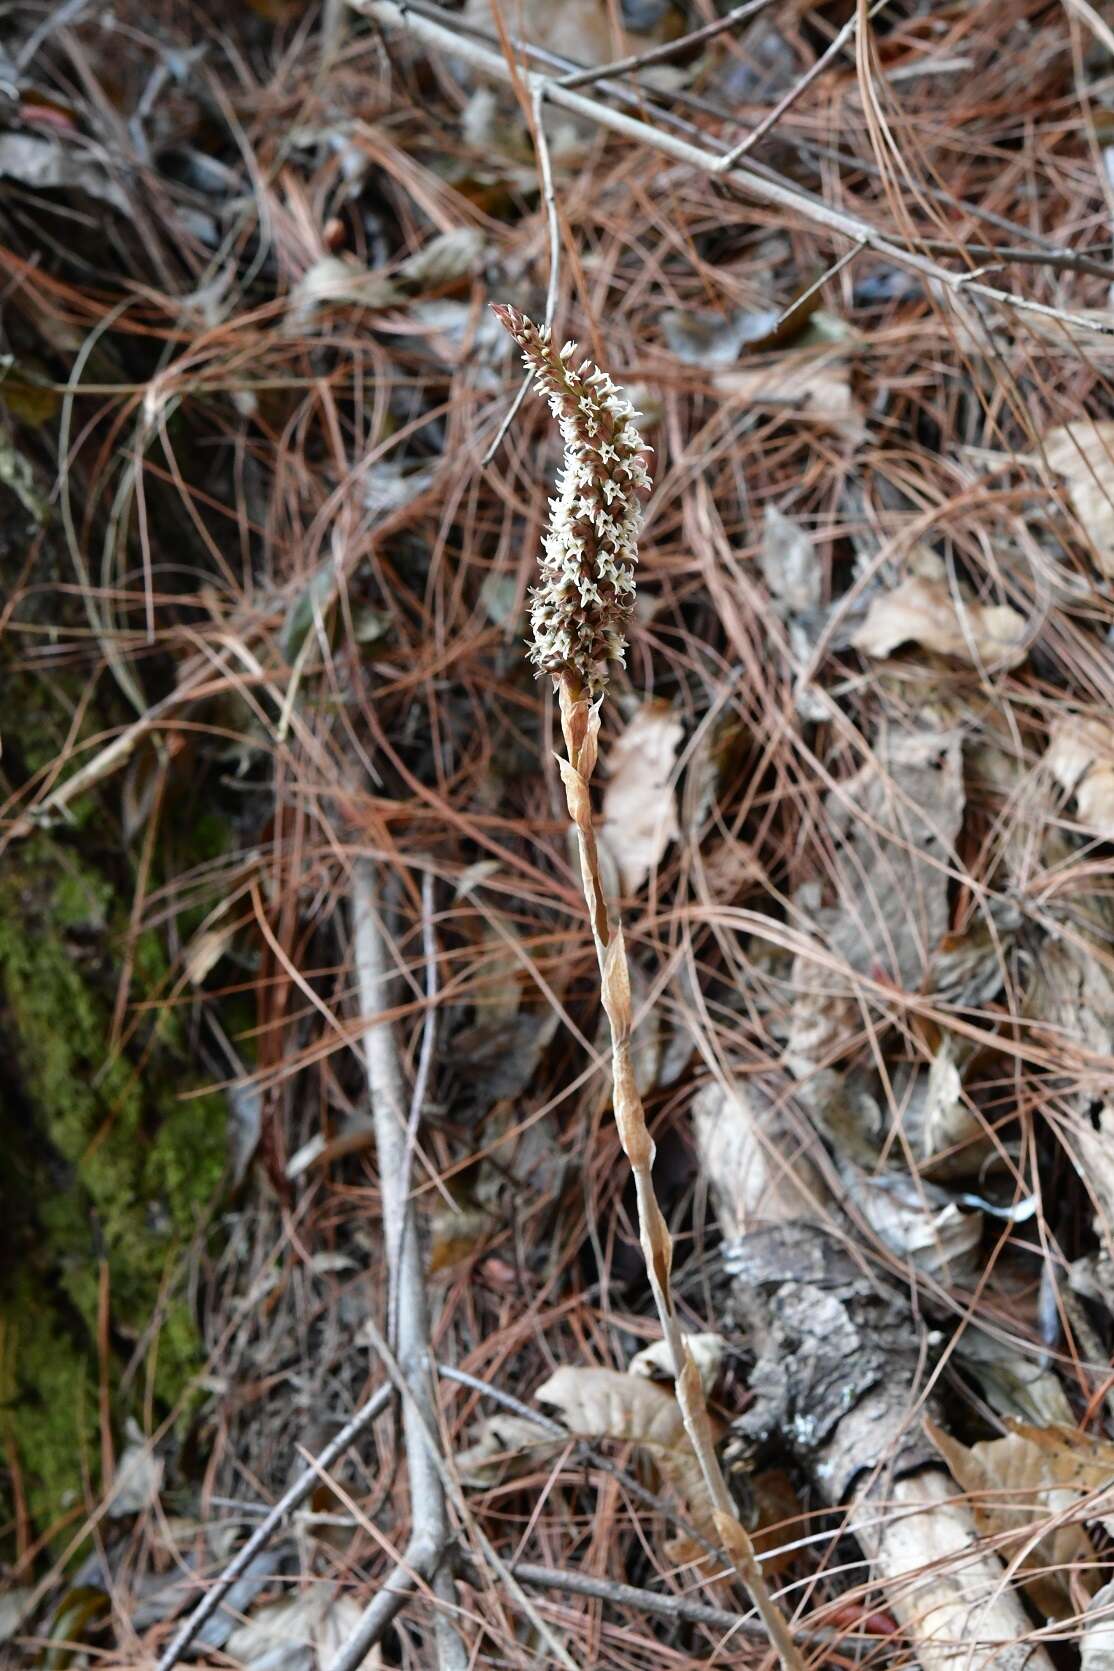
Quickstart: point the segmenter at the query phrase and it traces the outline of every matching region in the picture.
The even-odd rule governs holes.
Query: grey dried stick
[[[600,967],[603,1002],[611,1030],[614,1113],[620,1141],[635,1177],[641,1245],[658,1316],[672,1356],[678,1403],[712,1503],[717,1534],[753,1600],[786,1671],[802,1671],[803,1662],[785,1618],[767,1588],[750,1539],[738,1519],[717,1456],[700,1378],[674,1308],[670,1281],[672,1240],[656,1198],[652,1177],[654,1150],[631,1062],[631,990],[622,928],[610,922],[601,880],[591,807],[590,783],[597,757],[600,706],[611,668],[624,660],[626,622],[634,602],[638,533],[649,488],[648,453],[635,424],[638,415],[605,372],[588,362],[574,365],[575,344],[556,349],[547,333],[514,308],[498,305],[492,309],[514,339],[559,424],[566,452],[540,560],[540,582],[532,594],[530,660],[555,680],[567,758],[559,761],[570,817],[576,830],[584,892]]]
[[[450,1529],[435,1440],[434,1366],[430,1352],[427,1306],[418,1237],[409,1199],[410,1140],[401,1068],[395,1039],[389,1024],[380,1020],[366,1030],[364,1046],[369,1096],[375,1128],[391,1300],[388,1308],[396,1327],[395,1350],[406,1390],[402,1414],[410,1486],[411,1534],[400,1568],[368,1605],[356,1629],[333,1660],[330,1671],[356,1671],[411,1591],[415,1576],[429,1580],[440,1605],[434,1618],[440,1671],[464,1671],[468,1656],[454,1623],[455,1593],[445,1559]],[[390,974],[381,924],[381,907],[376,866],[369,860],[359,859],[352,871],[353,934],[361,1013],[370,1019],[385,1008]]]

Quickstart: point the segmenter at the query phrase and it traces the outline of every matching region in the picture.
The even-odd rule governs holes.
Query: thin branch
[[[766,114],[750,133],[720,159],[719,167],[722,172],[731,168],[751,150],[781,119],[791,107],[840,52],[857,30],[859,18],[856,10],[821,55],[800,78]],[[877,0],[871,17],[889,1]]]
[[[507,1563],[503,1561],[471,1511],[458,1483],[436,1444],[436,1428],[415,1405],[416,1418],[425,1428],[435,1466],[438,1470],[446,1497],[453,1503],[462,1524],[467,1527],[483,1555],[489,1574],[495,1575],[508,1595],[515,1599],[546,1646],[553,1661],[569,1671],[578,1671],[577,1666],[534,1607],[528,1595],[517,1583]],[[388,1344],[379,1334],[371,1317],[364,1324],[388,1374],[399,1390],[405,1403],[413,1403],[400,1369]],[[353,1651],[354,1636],[328,1671],[354,1671],[360,1659]],[[395,1575],[401,1579],[404,1575],[401,1564]]]
[[[427,1306],[419,1246],[408,1190],[410,1151],[401,1066],[391,1025],[381,1020],[367,1028],[363,1041],[368,1090],[376,1141],[389,1286],[397,1312],[396,1355],[406,1391],[403,1403],[403,1429],[409,1476],[411,1533],[401,1570],[367,1608],[355,1632],[334,1661],[333,1671],[354,1671],[394,1615],[382,1617],[402,1588],[403,1598],[414,1573],[431,1577],[436,1595],[446,1604],[435,1615],[438,1658],[442,1671],[466,1671],[468,1656],[449,1611],[454,1602],[451,1576],[442,1566],[450,1528],[438,1464]],[[381,903],[376,865],[364,857],[353,865],[351,886],[355,961],[361,1015],[368,1020],[386,1010],[390,974],[381,924]]]
[[[427,1095],[436,1039],[437,945],[433,925],[433,914],[435,877],[432,869],[425,869],[422,879],[422,940],[425,971],[425,1014],[406,1130],[402,1177],[400,1187],[403,1198],[409,1200],[413,1155],[422,1111]],[[388,1318],[388,1338],[398,1338],[398,1292],[392,1291],[389,1297]],[[389,1262],[389,1270],[396,1273],[401,1263],[401,1246],[396,1244]]]
[[[581,1572],[569,1571],[526,1562],[515,1562],[512,1568],[515,1577],[524,1583],[606,1601],[618,1606],[672,1620],[684,1620],[751,1637],[765,1638],[765,1628],[755,1615],[744,1615],[690,1600],[686,1597],[657,1592]],[[798,1632],[806,1641],[847,1653],[876,1649],[879,1639],[851,1640],[829,1628]]]
[[[1114,335],[1114,320],[1096,320],[988,285],[969,271],[957,273],[894,240],[862,220],[791,184],[773,172],[742,160],[727,170],[721,166],[722,156],[549,79],[510,65],[504,56],[457,31],[414,10],[402,0],[348,0],[354,9],[387,27],[405,30],[417,39],[441,49],[493,79],[510,82],[512,75],[523,75],[532,92],[540,80],[550,101],[600,126],[656,150],[697,171],[724,180],[751,199],[810,221],[835,235],[863,244],[882,258],[916,272],[952,297],[963,293],[1093,333]]]
[[[749,0],[728,13],[678,38],[599,66],[576,70],[560,78],[558,85],[569,88],[581,87],[619,75],[627,75],[674,58],[686,51],[736,27],[767,8],[773,0]]]
[[[535,86],[532,102],[533,134],[544,205],[546,209],[549,268],[544,323],[547,330],[552,330],[559,292],[560,276],[560,232],[550,153],[544,126],[544,110],[545,84]],[[528,373],[523,379],[511,404],[481,462],[484,467],[494,458],[520,409],[532,382]]]
[[[171,1671],[190,1646],[206,1622],[217,1610],[227,1594],[255,1557],[268,1543],[287,1518],[310,1494],[322,1476],[344,1453],[364,1430],[388,1405],[394,1389],[386,1382],[356,1413],[271,1509],[216,1582],[189,1616],[159,1660],[155,1671]]]

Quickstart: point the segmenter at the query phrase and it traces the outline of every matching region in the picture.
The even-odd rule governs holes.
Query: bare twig
[[[467,1655],[450,1613],[454,1600],[451,1576],[442,1564],[449,1537],[449,1524],[434,1444],[436,1434],[426,1298],[416,1229],[407,1190],[409,1163],[408,1126],[401,1067],[391,1026],[382,1020],[365,1031],[364,1048],[369,1097],[376,1138],[385,1244],[390,1265],[389,1286],[397,1307],[396,1354],[407,1392],[403,1407],[403,1429],[409,1473],[411,1532],[400,1570],[368,1606],[354,1634],[334,1660],[332,1671],[355,1671],[391,1620],[390,1601],[413,1582],[413,1574],[431,1578],[437,1598],[445,1603],[434,1618],[441,1671],[465,1671]],[[370,1018],[384,1011],[390,974],[381,924],[381,904],[376,867],[369,859],[359,859],[352,870],[353,925],[357,982],[362,1016]]]
[[[584,86],[618,75],[626,75],[670,60],[738,26],[767,8],[773,0],[747,0],[746,4],[735,7],[727,14],[675,39],[602,65],[574,71],[560,78],[559,85],[569,88]]]
[[[379,1334],[371,1317],[365,1322],[372,1342],[393,1382],[406,1402],[413,1406],[416,1421],[426,1433],[433,1463],[438,1472],[446,1498],[452,1502],[463,1526],[467,1527],[482,1555],[484,1569],[523,1609],[554,1662],[564,1667],[566,1671],[578,1671],[575,1663],[549,1628],[494,1547],[470,1509],[457,1481],[435,1442],[437,1430],[432,1420],[414,1404],[401,1371],[387,1342]],[[360,1663],[354,1648],[364,1628],[361,1623],[360,1631],[345,1647],[341,1656],[329,1670],[337,1671],[342,1664],[351,1671]],[[411,1574],[405,1570],[405,1557],[391,1582],[405,1585]],[[375,1638],[366,1636],[364,1653]],[[391,1605],[390,1618],[399,1608]],[[377,1607],[378,1597],[369,1610]]]
[[[401,1191],[404,1199],[409,1199],[413,1154],[422,1112],[428,1090],[436,1034],[437,948],[433,922],[433,912],[435,877],[432,869],[426,869],[422,879],[422,934],[426,1008],[406,1130]],[[398,1286],[393,1284],[388,1306],[389,1338],[398,1339]],[[389,1263],[389,1270],[396,1274],[401,1265],[401,1244],[395,1244]]]
[[[840,52],[853,35],[858,25],[858,11],[850,17],[825,50],[799,79],[766,114],[748,135],[720,159],[719,167],[722,172],[730,169],[754,147],[781,119],[791,107]],[[886,4],[888,0],[877,0],[871,17]]]
[[[768,170],[761,170],[744,160],[726,169],[721,166],[722,156],[554,81],[514,66],[513,74],[523,76],[532,92],[539,79],[545,85],[545,96],[553,103],[633,141],[648,146],[700,172],[725,180],[750,198],[812,222],[835,235],[863,244],[881,257],[916,272],[948,296],[971,295],[1077,329],[1114,336],[1114,320],[1089,318],[989,285],[968,270],[954,272],[873,227],[869,223],[831,205]],[[467,62],[475,71],[501,81],[512,80],[512,67],[501,54],[395,0],[348,0],[355,9],[386,26],[398,28]]]
[[[991,225],[1030,246],[1022,256],[1012,249],[970,244],[965,240],[917,239],[919,249],[928,254],[964,253],[974,258],[988,257],[1058,270],[1077,271],[1114,281],[1114,265],[1053,243],[1032,228],[998,214],[985,205],[922,180],[919,188],[926,198]],[[654,114],[679,133],[698,140],[704,131],[681,117],[673,106],[684,104],[698,113],[725,122],[735,122],[734,114],[708,98],[677,90],[670,108],[655,107]],[[868,158],[794,133],[790,143],[814,162],[829,161],[879,179],[881,169]],[[577,76],[586,68],[564,55],[512,35],[512,46],[535,64],[555,73],[558,82]],[[632,110],[645,105],[645,95],[624,84],[630,71],[609,66],[609,80],[599,83],[600,89]],[[788,104],[779,102],[772,121],[764,116],[758,133],[745,139],[746,151],[778,120],[825,65],[819,62],[806,71],[807,81],[789,90]],[[495,44],[495,37],[457,17],[453,26],[481,44]],[[405,0],[406,11],[438,21],[436,14],[416,0]],[[751,166],[776,180],[772,170],[757,162]],[[875,11],[889,0],[878,0]]]
[[[580,1572],[570,1571],[517,1561],[513,1567],[515,1576],[526,1584],[602,1600],[643,1613],[674,1620],[680,1619],[703,1624],[728,1632],[764,1636],[764,1628],[758,1619],[689,1600],[685,1597],[660,1593]],[[817,1639],[835,1644],[835,1633],[816,1632]]]
[[[254,1558],[268,1543],[287,1518],[310,1494],[324,1472],[330,1468],[364,1430],[387,1406],[393,1393],[388,1382],[378,1389],[304,1471],[271,1509],[213,1586],[189,1616],[159,1660],[155,1671],[171,1671],[190,1646],[206,1622],[217,1610],[229,1591]]]
[[[545,85],[539,84],[535,88],[531,104],[534,144],[546,215],[549,258],[549,271],[544,320],[546,329],[552,329],[560,286],[560,232],[550,153],[544,126],[544,107]],[[528,373],[524,378],[510,406],[482,460],[484,467],[492,461],[520,410],[531,381]]]

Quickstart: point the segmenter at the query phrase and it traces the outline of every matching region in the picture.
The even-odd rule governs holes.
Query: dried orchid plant
[[[532,592],[530,660],[555,681],[567,758],[558,761],[578,844],[583,887],[601,973],[602,996],[611,1031],[614,1111],[619,1138],[635,1177],[641,1245],[659,1319],[672,1356],[678,1404],[712,1504],[717,1535],[748,1590],[784,1667],[800,1671],[804,1665],[785,1618],[765,1585],[750,1538],[737,1517],[718,1459],[700,1376],[679,1323],[671,1291],[672,1239],[658,1203],[652,1179],[654,1151],[631,1061],[631,990],[622,927],[610,918],[601,882],[589,787],[597,758],[600,708],[611,668],[624,662],[626,622],[634,603],[638,533],[651,484],[647,466],[649,451],[636,426],[637,413],[605,372],[588,361],[574,367],[575,343],[556,349],[546,331],[509,305],[493,305],[493,312],[521,349],[523,360],[558,422],[566,452],[540,560],[541,583]]]

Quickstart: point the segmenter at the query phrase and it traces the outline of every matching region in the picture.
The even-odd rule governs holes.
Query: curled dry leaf
[[[1077,1169],[1084,1181],[1095,1207],[1095,1229],[1107,1254],[1114,1249],[1114,1109],[1107,1103],[1099,1112],[1096,1126],[1086,1111],[1082,1112],[1073,1126],[1067,1146]]]
[[[602,1368],[562,1366],[538,1390],[535,1398],[556,1408],[570,1431],[586,1438],[607,1438],[634,1443],[647,1450],[666,1484],[684,1504],[693,1523],[703,1534],[717,1542],[711,1501],[698,1460],[685,1431],[680,1409],[672,1391],[638,1374],[626,1374]]]
[[[705,1397],[710,1395],[718,1379],[727,1349],[727,1343],[722,1335],[712,1332],[699,1332],[687,1336],[688,1348],[699,1374]],[[672,1381],[674,1376],[673,1362],[669,1344],[664,1338],[642,1349],[632,1358],[628,1367],[628,1374],[643,1376],[654,1381]]]
[[[340,1593],[324,1581],[261,1608],[227,1639],[226,1654],[245,1671],[325,1671],[358,1625],[362,1609],[354,1595]],[[382,1664],[377,1648],[364,1667]]]
[[[785,411],[787,415],[834,429],[853,441],[863,434],[863,421],[852,395],[849,367],[844,353],[821,355],[799,353],[778,356],[771,364],[751,367],[736,367],[715,373],[714,383],[717,390],[744,405],[767,406]]]
[[[976,1212],[964,1213],[943,1191],[926,1182],[897,1174],[869,1175],[846,1161],[842,1169],[849,1200],[877,1236],[892,1253],[945,1283],[957,1283],[974,1276],[977,1266],[977,1252],[982,1230],[981,1215]]]
[[[73,191],[108,204],[128,219],[134,210],[128,193],[94,151],[59,143],[56,138],[27,133],[7,132],[0,136],[0,177],[14,181],[31,191]]]
[[[438,234],[389,274],[369,269],[352,256],[323,255],[305,273],[291,292],[287,329],[293,332],[306,328],[322,306],[341,304],[377,309],[395,306],[414,296],[435,291],[467,277],[477,270],[483,259],[483,237],[476,229],[462,227]]]
[[[1114,1671],[1114,1583],[1105,1585],[1096,1592],[1088,1608],[1080,1647],[1081,1671]]]
[[[740,309],[728,315],[706,311],[686,312],[667,310],[661,317],[662,333],[671,352],[682,362],[710,369],[733,366],[744,354],[764,353],[784,348],[801,336],[818,310],[819,292],[814,290],[800,305],[752,310]],[[815,341],[844,340],[844,335],[829,335],[832,324],[837,332],[847,330],[843,322],[829,315],[816,334]]]
[[[1114,1476],[1114,1443],[1091,1439],[1072,1427],[1040,1428],[1012,1422],[1008,1436],[967,1447],[927,1420],[926,1430],[963,1490],[973,1495],[972,1509],[978,1529],[985,1536],[1007,1535],[1001,1551],[1007,1561],[1020,1555],[1019,1572],[1035,1604],[1050,1617],[1066,1618],[1076,1611],[1070,1588],[1073,1579],[1089,1592],[1096,1588],[1097,1553],[1083,1525],[1071,1518],[1085,1496],[1101,1491],[1104,1497],[1087,1505],[1086,1518],[1094,1519],[1110,1509],[1109,1489]],[[1056,1522],[1035,1538],[1037,1528],[1055,1517]]]
[[[1053,728],[1044,764],[1061,787],[1075,799],[1078,821],[1106,839],[1114,839],[1114,726],[1102,720],[1073,717],[1058,722]]]
[[[901,582],[894,590],[873,600],[864,621],[851,640],[853,647],[874,658],[888,657],[900,644],[912,642],[928,650],[986,668],[1009,668],[1018,665],[1027,656],[1026,623],[1018,612],[1006,605],[984,605],[958,598],[946,580],[914,575]]]
[[[643,705],[611,748],[608,759],[609,777],[603,796],[603,816],[599,835],[617,866],[624,894],[636,893],[660,861],[669,843],[678,835],[676,792],[671,780],[684,728],[667,703],[649,702]]]
[[[826,796],[826,813],[838,842],[831,873],[838,897],[831,907],[821,904],[818,887],[806,883],[795,896],[795,914],[802,928],[821,945],[796,957],[793,968],[794,1000],[787,1037],[786,1064],[795,1077],[806,1078],[837,1061],[863,1024],[854,975],[888,979],[905,991],[915,991],[930,980],[935,954],[949,927],[948,869],[963,816],[964,796],[960,732],[927,728],[919,731],[887,730],[876,736],[870,761]]]
[[[757,1088],[740,1082],[727,1089],[712,1081],[699,1092],[693,1103],[693,1122],[703,1174],[708,1178],[721,1228],[727,1238],[734,1241],[765,1224],[817,1217],[831,1196],[809,1151],[810,1129],[803,1121],[798,1135],[787,1120]]]
[[[133,1419],[129,1418],[126,1426],[127,1446],[117,1462],[111,1495],[108,1500],[107,1513],[115,1519],[143,1512],[156,1501],[162,1482],[164,1470],[163,1460],[155,1455],[153,1448]]]
[[[486,1488],[527,1471],[558,1454],[564,1444],[537,1423],[507,1412],[499,1412],[485,1419],[478,1429],[474,1444],[458,1454],[456,1460],[462,1482],[469,1487]]]
[[[1073,1044],[1096,1055],[1114,1056],[1114,953],[1074,931],[1044,941],[1024,1002],[1024,1013],[1037,1028],[1045,1029],[1060,1046]]]
[[[927,1067],[917,1065],[905,1077],[894,1075],[894,1112],[920,1172],[939,1180],[976,1174],[992,1148],[985,1124],[964,1094],[956,1042],[945,1035]]]
[[[184,970],[192,986],[201,986],[208,975],[224,955],[235,934],[236,926],[234,922],[201,930],[193,937],[183,957]]]
[[[1038,466],[1043,460],[1054,471],[1065,478],[1072,507],[1093,547],[1101,573],[1114,577],[1114,421],[1096,421],[1088,418],[1054,429],[1045,435],[1040,449],[1030,455],[1031,462]]]
[[[991,1408],[1001,1416],[1041,1426],[1070,1425],[1073,1416],[1061,1383],[1053,1370],[1040,1368],[1040,1362],[1022,1355],[1015,1345],[969,1323],[955,1338],[955,1357],[963,1371],[974,1379]]]

